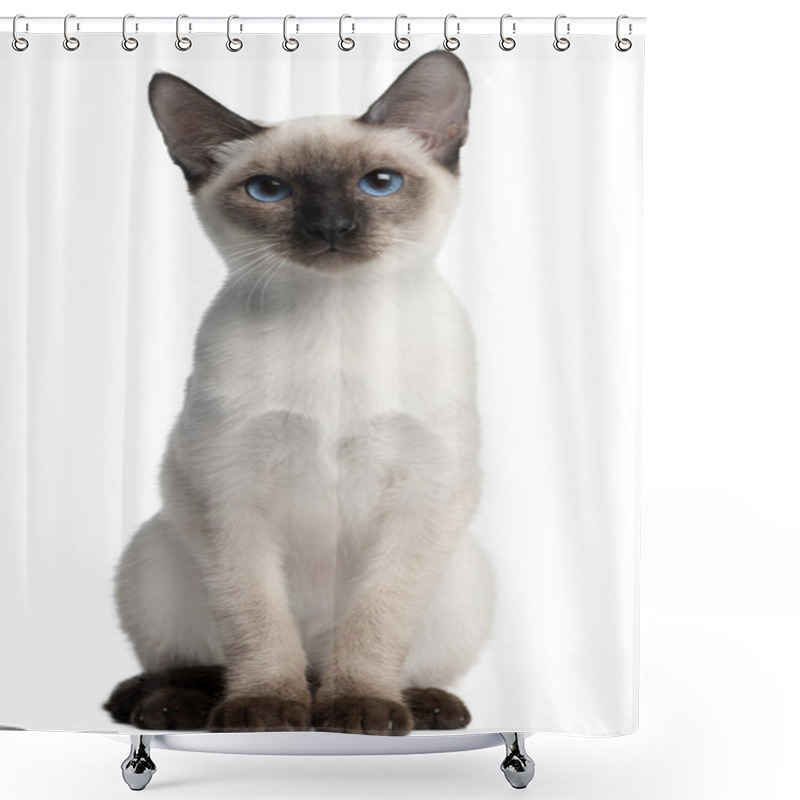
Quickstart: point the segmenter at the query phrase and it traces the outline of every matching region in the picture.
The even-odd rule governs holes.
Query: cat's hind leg
[[[116,721],[142,728],[171,730],[204,728],[212,708],[219,703],[224,692],[225,674],[222,655],[216,636],[216,626],[209,609],[199,569],[182,543],[175,523],[161,513],[144,524],[129,543],[120,562],[116,578],[116,599],[122,627],[130,639],[145,672],[121,682],[110,695],[104,707]]]
[[[117,569],[115,598],[121,626],[131,641],[139,661],[146,671],[158,671],[180,666],[224,664],[215,618],[211,611],[200,566],[192,548],[184,542],[182,530],[201,524],[189,518],[176,521],[161,511],[141,526],[126,547]]]
[[[494,585],[493,572],[487,556],[471,535],[465,535],[456,549],[435,591],[427,613],[414,638],[404,667],[404,700],[414,716],[414,728],[439,730],[464,728],[471,722],[471,715],[466,705],[459,697],[439,687],[451,685],[473,665],[489,633],[494,607]]]

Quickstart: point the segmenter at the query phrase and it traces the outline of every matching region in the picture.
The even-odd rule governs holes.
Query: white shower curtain
[[[118,34],[84,33],[77,51],[66,51],[60,35],[30,33],[23,53],[2,42],[2,222],[2,419],[2,660],[0,676],[2,723],[32,729],[125,731],[102,707],[116,683],[142,671],[114,605],[114,571],[130,538],[160,507],[158,472],[168,434],[181,408],[198,324],[225,278],[224,264],[196,217],[182,172],[172,163],[148,103],[148,83],[159,70],[177,75],[237,114],[266,124],[319,115],[360,116],[415,59],[442,46],[442,33],[416,33],[407,52],[395,49],[391,32],[355,34],[353,50],[340,50],[336,33],[303,36],[295,53],[281,48],[281,34],[246,35],[240,52],[226,50],[224,33],[193,35],[191,49],[180,52],[173,33],[138,33],[139,48],[126,52]],[[470,729],[616,735],[636,730],[638,669],[639,396],[643,36],[626,52],[615,47],[614,28],[570,37],[569,50],[554,49],[552,31],[526,34],[521,22],[514,50],[501,50],[496,32],[468,34],[466,23],[457,52],[472,85],[468,135],[461,151],[458,207],[435,263],[471,321],[476,348],[481,490],[469,529],[487,555],[494,575],[495,598],[489,633],[471,665],[451,687],[472,712]],[[469,625],[462,607],[451,625]]]

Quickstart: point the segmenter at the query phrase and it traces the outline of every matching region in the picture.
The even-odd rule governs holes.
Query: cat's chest
[[[228,320],[217,328],[217,337],[206,353],[206,363],[200,373],[205,392],[210,392],[243,420],[276,410],[287,411],[312,419],[326,431],[343,433],[360,427],[365,420],[385,414],[406,413],[422,419],[430,418],[462,382],[452,375],[463,346],[461,333],[451,316],[441,311],[434,297],[415,297],[416,303],[398,292],[379,299],[339,295],[281,310],[262,319],[247,318]]]
[[[252,380],[247,394],[249,407],[256,412],[275,407],[299,413],[334,427],[347,427],[348,419],[360,419],[409,405],[411,401],[407,388],[418,379],[425,366],[414,354],[415,345],[383,322],[371,317],[357,319],[331,314],[296,319],[292,324],[271,331],[257,348],[258,356],[252,360]]]

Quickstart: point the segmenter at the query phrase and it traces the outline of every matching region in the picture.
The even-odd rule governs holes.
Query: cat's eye
[[[257,175],[247,180],[245,187],[247,194],[252,198],[260,202],[277,202],[286,198],[292,193],[292,188],[290,184],[272,176],[266,175]]]
[[[395,193],[400,189],[403,184],[403,178],[401,174],[393,170],[387,169],[375,169],[361,178],[358,184],[359,188],[364,192],[373,196],[383,196]]]

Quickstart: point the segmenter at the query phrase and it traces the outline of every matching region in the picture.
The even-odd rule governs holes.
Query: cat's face
[[[203,226],[235,271],[238,253],[263,252],[267,263],[283,262],[288,265],[332,275],[360,267],[391,269],[427,255],[438,248],[455,202],[459,151],[466,136],[470,85],[461,61],[447,52],[433,52],[415,61],[361,118],[313,117],[263,127],[238,116],[177,77],[160,72],[151,81],[150,102],[173,159],[183,168]]]
[[[303,266],[325,271],[347,269],[406,252],[415,247],[427,247],[440,239],[454,199],[455,176],[431,159],[418,139],[402,129],[378,128],[348,119],[313,118],[276,125],[249,138],[221,146],[225,155],[221,170],[196,191],[196,203],[202,218],[213,237],[230,243],[234,253],[237,240],[260,241],[276,255]]]

